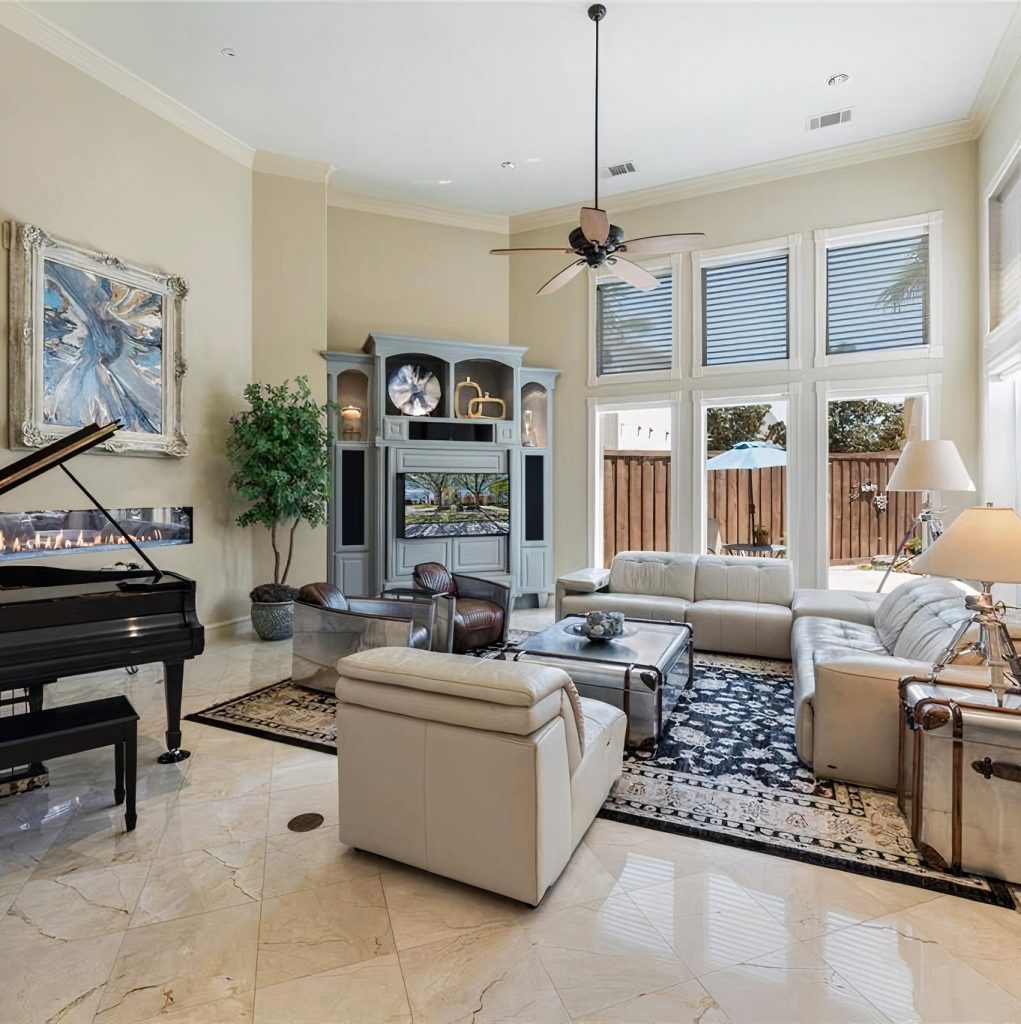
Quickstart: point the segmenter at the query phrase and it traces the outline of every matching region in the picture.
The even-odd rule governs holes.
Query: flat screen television
[[[508,535],[510,522],[509,498],[510,494],[509,477],[507,473],[405,473],[396,476],[397,536],[407,539],[441,537]]]

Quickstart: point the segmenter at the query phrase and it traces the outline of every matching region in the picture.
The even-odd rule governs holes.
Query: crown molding
[[[330,163],[299,158],[264,150],[256,150],[251,168],[256,172],[286,177],[325,185],[335,168]]]
[[[253,148],[173,98],[68,33],[44,17],[16,3],[0,3],[0,25],[57,57],[238,163],[251,169],[255,152]]]
[[[503,215],[432,206],[382,198],[330,188],[327,193],[327,205],[358,211],[467,229],[507,235],[510,229],[510,219]]]
[[[979,127],[980,132],[985,127],[1002,92],[1016,65],[1021,58],[1021,5],[1015,9],[991,60],[971,106],[970,117]]]
[[[703,176],[606,197],[604,204],[615,212],[644,208],[802,175],[974,140],[979,133],[978,125],[970,118],[858,143]],[[578,208],[585,203],[581,200],[574,203],[510,217],[510,234],[576,222]]]

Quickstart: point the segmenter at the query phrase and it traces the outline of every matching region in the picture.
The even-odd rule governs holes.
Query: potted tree
[[[252,383],[243,392],[249,408],[231,417],[231,430],[226,447],[234,471],[229,482],[241,498],[252,504],[235,520],[242,527],[258,525],[268,528],[274,557],[273,581],[256,586],[250,593],[252,625],[263,640],[289,639],[293,630],[293,603],[298,590],[286,584],[294,553],[295,532],[302,521],[315,528],[325,522],[330,480],[330,436],[323,423],[323,415],[330,404],[318,405],[304,376],[276,385]]]

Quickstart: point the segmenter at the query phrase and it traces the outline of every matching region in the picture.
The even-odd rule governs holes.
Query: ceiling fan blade
[[[620,257],[613,257],[607,262],[611,272],[636,288],[645,291],[651,290],[657,287],[659,282],[656,277],[643,268]]]
[[[526,248],[504,249],[496,249],[490,250],[490,254],[497,255],[506,255],[523,252],[539,252],[569,254],[573,254],[575,250],[561,247],[559,248]]]
[[[623,252],[647,254],[689,251],[696,248],[705,236],[702,232],[671,234],[648,236],[626,240],[617,248]]]
[[[604,210],[597,208],[582,207],[580,213],[580,224],[582,232],[589,241],[601,246],[608,238],[610,226],[607,214]]]
[[[538,290],[537,295],[547,295],[558,290],[579,274],[586,264],[584,260],[579,260],[561,271],[548,281]]]

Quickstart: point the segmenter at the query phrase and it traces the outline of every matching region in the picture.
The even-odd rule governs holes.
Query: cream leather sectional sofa
[[[796,709],[796,740],[799,757],[821,778],[836,779],[878,789],[896,789],[900,722],[899,679],[907,675],[927,675],[964,620],[972,617],[964,603],[962,590],[950,581],[922,577],[907,583],[883,597],[816,590],[798,591],[793,604],[792,655]],[[989,674],[977,666],[978,655],[964,653],[940,679],[986,682]],[[975,631],[968,631],[960,644],[965,646],[975,640]]]
[[[725,652],[789,660],[791,655],[790,636],[793,619],[794,579],[789,560],[639,551],[617,553],[609,569],[584,569],[559,578],[556,590],[556,618],[598,610],[618,610],[630,617],[688,622],[693,626],[696,650]]]

